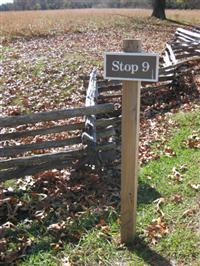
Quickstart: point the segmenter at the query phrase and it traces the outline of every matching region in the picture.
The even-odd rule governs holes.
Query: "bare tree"
[[[164,0],[153,0],[153,11],[152,16],[160,19],[166,19],[165,11],[166,1]]]

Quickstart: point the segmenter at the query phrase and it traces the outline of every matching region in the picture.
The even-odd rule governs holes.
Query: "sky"
[[[9,3],[13,3],[13,0],[0,0],[0,6],[2,4]]]

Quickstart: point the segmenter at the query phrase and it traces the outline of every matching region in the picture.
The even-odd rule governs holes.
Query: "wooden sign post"
[[[140,107],[140,95],[141,81],[123,81],[122,96],[122,155],[121,178],[121,242],[126,244],[130,243],[134,240],[136,231],[136,218],[137,198],[138,176],[138,153],[139,131]],[[141,41],[135,40],[124,40],[123,44],[123,48],[124,52],[141,52]]]
[[[158,68],[159,58],[158,54],[149,54],[141,52],[141,41],[137,40],[124,40],[123,45],[123,53],[105,53],[104,68],[104,76],[106,79],[123,80],[122,97],[122,155],[121,178],[121,242],[127,244],[133,242],[136,234],[136,220],[137,198],[138,176],[138,155],[140,108],[140,100],[141,80],[154,82],[158,80]]]

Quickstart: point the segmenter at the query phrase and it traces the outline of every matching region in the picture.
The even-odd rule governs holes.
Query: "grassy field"
[[[78,31],[80,32],[84,32],[91,30],[114,27],[115,26],[122,26],[126,25],[129,26],[132,22],[137,28],[137,21],[144,24],[148,24],[148,19],[150,16],[152,11],[147,9],[100,9],[93,9],[87,10],[78,10],[44,11],[13,12],[1,13],[0,20],[1,27],[0,31],[0,35],[6,37],[10,38],[22,36],[24,37],[41,36],[46,36]],[[198,15],[199,10],[167,10],[167,17],[178,22],[196,25],[200,23],[200,19]]]
[[[16,182],[12,180],[0,186],[0,258],[0,265],[42,265],[46,266],[63,265],[78,265],[83,266],[110,265],[156,265],[199,266],[200,229],[200,185],[199,181],[200,157],[199,143],[200,114],[199,101],[189,102],[190,97],[186,98],[185,105],[179,102],[180,108],[172,110],[165,115],[159,114],[151,119],[141,121],[141,165],[139,181],[138,202],[137,237],[134,245],[129,247],[121,245],[119,239],[120,220],[119,216],[120,204],[120,164],[110,166],[102,174],[94,171],[71,173],[66,169],[62,171],[53,170],[25,179],[20,179]],[[167,41],[173,36],[176,29],[181,24],[200,24],[198,11],[167,10],[168,18],[175,21],[160,21],[150,17],[151,10],[119,10],[75,10],[20,12],[0,13],[0,37],[2,41],[0,48],[0,60],[3,67],[0,71],[0,116],[17,115],[83,105],[84,98],[81,92],[82,84],[79,75],[88,75],[95,65],[102,74],[104,51],[119,51],[125,38],[141,38],[144,51],[162,52]],[[187,84],[191,95],[194,88],[200,85],[199,73],[196,74],[191,86]],[[151,153],[148,153],[143,147],[148,147]],[[4,191],[13,196],[6,197]],[[24,144],[31,140],[24,139]],[[5,203],[1,201],[6,198]]]

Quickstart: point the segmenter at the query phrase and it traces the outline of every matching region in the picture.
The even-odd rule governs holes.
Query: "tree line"
[[[41,10],[54,9],[77,8],[132,8],[141,7],[143,8],[152,6],[152,0],[14,0],[14,3],[0,5],[0,11],[19,10]],[[167,8],[200,8],[200,0],[169,0],[165,2]]]

